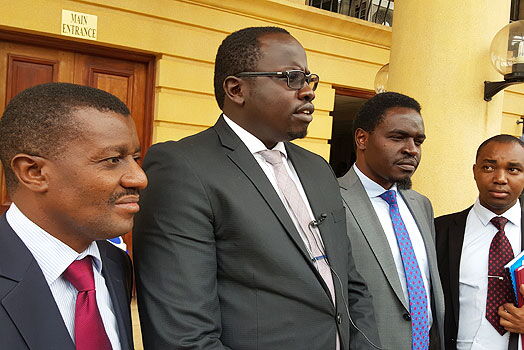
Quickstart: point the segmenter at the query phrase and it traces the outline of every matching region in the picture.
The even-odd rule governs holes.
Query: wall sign
[[[83,13],[66,10],[62,9],[62,13],[61,34],[67,36],[86,39],[93,40],[97,40],[97,16]]]

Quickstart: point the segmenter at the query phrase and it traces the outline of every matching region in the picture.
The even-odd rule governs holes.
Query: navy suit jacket
[[[12,350],[26,349],[37,350],[74,350],[75,346],[70,336],[44,276],[39,266],[31,253],[8,223],[4,214],[0,218],[0,336],[1,348]],[[117,321],[122,349],[132,349],[133,345],[130,310],[130,303],[132,283],[132,269],[130,260],[127,254],[106,241],[97,242],[103,265],[102,273],[104,277],[109,291]]]

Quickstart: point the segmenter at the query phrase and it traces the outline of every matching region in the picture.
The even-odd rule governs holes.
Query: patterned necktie
[[[74,331],[76,350],[111,350],[112,348],[110,341],[105,331],[102,319],[100,315],[96,300],[94,279],[91,258],[88,256],[80,260],[75,260],[66,270],[63,275],[78,291],[75,310],[75,327]]]
[[[396,198],[396,192],[393,190],[388,190],[379,196],[389,204],[389,210],[402,261],[405,274],[412,325],[412,349],[417,350],[428,349],[429,345],[429,333],[428,302],[427,295],[422,276],[410,238],[400,213]]]
[[[504,267],[514,256],[511,245],[505,234],[504,228],[509,219],[502,217],[493,217],[490,222],[496,227],[498,231],[492,240],[489,251],[488,276],[488,286],[486,304],[486,318],[502,336],[506,331],[499,323],[498,307],[506,303],[511,303],[514,301],[511,282],[506,277]]]
[[[318,270],[324,281],[327,285],[330,291],[333,301],[335,300],[334,287],[331,272],[326,260],[324,250],[319,235],[315,236],[315,233],[310,226],[311,219],[306,206],[294,182],[289,175],[283,163],[281,152],[277,150],[267,150],[259,152],[266,161],[273,166],[278,187],[284,196],[289,208],[291,209],[308,241],[307,247],[313,261],[315,261]]]

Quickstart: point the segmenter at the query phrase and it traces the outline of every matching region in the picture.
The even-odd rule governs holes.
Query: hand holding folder
[[[524,307],[517,307],[511,303],[507,303],[499,307],[498,312],[500,319],[500,324],[508,331],[514,333],[524,333]],[[519,293],[521,302],[523,300],[522,296],[524,292],[524,285],[520,285]],[[524,272],[524,268],[522,271]]]
[[[523,251],[507,264],[505,266],[508,277],[511,279],[514,291],[515,301],[516,306],[510,303],[505,304],[499,307],[498,313],[500,317],[500,323],[508,332],[524,334],[524,251]],[[520,336],[522,347],[524,350],[524,337]]]

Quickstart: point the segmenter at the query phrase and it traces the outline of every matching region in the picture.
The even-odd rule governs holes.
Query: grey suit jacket
[[[70,336],[43,274],[38,264],[31,253],[12,229],[3,214],[0,218],[0,344],[0,348],[12,350],[74,350],[75,346]],[[121,250],[104,241],[98,241],[98,245],[101,256],[103,268],[102,273],[106,281],[116,318],[122,349],[133,349],[133,343],[130,310],[130,302],[132,286],[132,269],[129,257]]]
[[[317,350],[334,349],[337,329],[340,334],[343,349],[370,349],[362,337],[351,330],[345,308],[347,302],[353,320],[374,340],[378,339],[369,293],[355,269],[350,246],[345,231],[345,215],[336,180],[327,164],[322,158],[291,143],[285,143],[288,154],[299,176],[316,218],[327,214],[319,227],[332,268],[337,303],[333,305],[327,286],[312,263],[301,238],[279,197],[252,154],[221,117],[215,126],[203,132],[180,141],[153,145],[145,157],[144,166],[150,184],[141,195],[141,213],[136,217],[134,233],[134,254],[137,277],[138,302],[145,349],[270,349],[275,350],[306,349]]]
[[[377,215],[361,182],[352,167],[349,172],[338,180],[346,209],[347,230],[351,243],[357,269],[365,280],[372,295],[379,334],[383,348],[392,350],[411,349],[411,325],[409,311],[409,307],[403,292],[390,247]],[[444,299],[438,271],[434,240],[435,236],[433,221],[433,211],[429,200],[425,197],[412,190],[400,191],[416,222],[423,238],[428,257],[431,282],[433,324],[431,338],[431,348],[443,348],[443,344],[436,345],[443,339],[444,313]]]

